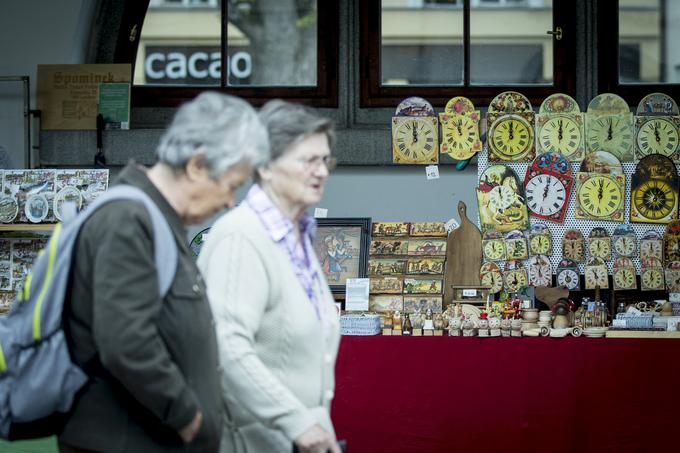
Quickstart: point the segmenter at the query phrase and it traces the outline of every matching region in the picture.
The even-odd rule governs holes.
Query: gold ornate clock
[[[601,258],[593,257],[588,262],[585,268],[585,289],[595,289],[597,288],[604,289],[609,289],[608,278],[608,271],[605,262]]]
[[[621,161],[633,161],[633,137],[634,133],[633,116],[626,102],[620,96],[610,93],[605,93],[595,97],[589,104],[586,115],[586,134],[587,152],[605,151],[613,154]]]
[[[635,118],[635,153],[638,160],[650,155],[657,154],[665,156],[677,163],[680,159],[680,118],[677,105],[671,97],[662,93],[653,93],[644,97],[638,105]]]
[[[537,153],[556,152],[562,154],[570,161],[581,161],[583,157],[585,148],[584,137],[584,117],[576,101],[568,95],[562,93],[558,93],[550,96],[543,101],[536,118],[537,130]]]
[[[576,182],[576,200],[575,219],[606,220],[620,222],[624,222],[625,190],[625,176],[620,163],[616,157],[609,153],[602,151],[588,154],[584,160],[581,169],[583,171],[577,173]]]
[[[641,290],[646,291],[657,290],[661,290],[665,289],[664,267],[661,260],[656,258],[651,258],[647,259],[641,259],[641,272],[640,276]]]
[[[550,231],[546,225],[538,223],[533,225],[529,234],[529,249],[531,255],[552,255],[552,239]]]
[[[590,257],[598,258],[607,261],[611,259],[611,239],[605,229],[600,227],[596,227],[591,230],[588,239],[588,252]]]
[[[613,283],[613,289],[618,290],[630,290],[637,289],[637,285],[636,272],[634,264],[630,258],[625,256],[619,256],[614,262],[612,267],[613,273],[612,279]]]
[[[492,262],[488,262],[483,264],[480,270],[480,281],[483,286],[491,287],[491,292],[494,293],[501,291],[503,284],[503,275],[500,267],[496,263]]]
[[[488,230],[483,235],[482,242],[483,256],[488,261],[501,261],[506,259],[506,245],[502,235],[500,232],[493,230]]]
[[[562,242],[562,254],[563,258],[575,261],[577,263],[584,262],[585,256],[585,252],[584,239],[582,234],[579,230],[573,229],[565,232]]]
[[[514,230],[506,234],[505,238],[506,248],[506,255],[508,260],[523,260],[528,258],[528,247],[527,240],[521,230]]]
[[[670,158],[659,154],[652,154],[642,158],[638,164],[631,180],[631,198],[630,221],[641,223],[667,223],[678,215],[678,192],[679,180],[675,164]]]
[[[440,160],[443,161],[447,157],[454,160],[465,160],[471,158],[482,149],[482,143],[480,137],[479,126],[480,112],[475,110],[474,106],[470,100],[464,97],[453,97],[447,104],[443,113],[440,113],[440,119],[442,135],[442,139],[440,147]]]
[[[518,161],[531,160],[535,157],[534,129],[535,115],[527,98],[518,92],[508,91],[496,96],[492,101],[487,112],[489,161]]]
[[[393,162],[399,164],[433,164],[438,163],[438,123],[436,117],[393,117],[392,122],[392,130]]]

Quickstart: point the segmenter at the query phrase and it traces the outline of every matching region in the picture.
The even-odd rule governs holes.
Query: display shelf
[[[57,224],[55,223],[40,223],[32,224],[22,223],[20,224],[0,224],[0,232],[19,231],[52,231]]]
[[[676,339],[680,339],[680,332],[676,331],[647,331],[625,330],[608,330],[605,335],[608,338],[653,338]]]

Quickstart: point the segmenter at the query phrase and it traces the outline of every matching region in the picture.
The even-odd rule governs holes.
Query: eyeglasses
[[[329,154],[325,156],[316,156],[305,159],[299,159],[298,161],[304,165],[307,170],[316,169],[321,164],[323,164],[329,172],[336,168],[337,164],[337,159]]]

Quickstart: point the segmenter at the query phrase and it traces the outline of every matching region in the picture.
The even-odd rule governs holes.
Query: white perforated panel
[[[586,240],[586,251],[587,249],[587,239],[591,229],[595,227],[604,227],[611,237],[616,227],[622,223],[603,221],[574,219],[576,182],[572,188],[564,223],[559,224],[530,216],[530,224],[543,223],[551,230],[553,244],[553,253],[550,257],[553,273],[562,258],[562,240],[565,232],[570,229],[579,229]],[[648,230],[654,230],[663,235],[665,229],[665,225],[633,223],[631,225],[637,236],[638,244],[638,250],[633,260],[638,274],[640,270],[639,253],[639,240]],[[625,223],[629,224],[631,177],[635,169],[636,163],[632,162],[623,162],[623,168],[626,176]],[[526,171],[531,162],[504,163],[515,171],[521,183],[523,183]],[[478,156],[478,179],[489,164],[488,159],[488,148],[485,146]],[[574,177],[580,168],[580,162],[572,162],[571,166]],[[610,273],[616,255],[614,252],[612,259],[607,263]],[[579,267],[582,274],[585,263],[580,263]]]

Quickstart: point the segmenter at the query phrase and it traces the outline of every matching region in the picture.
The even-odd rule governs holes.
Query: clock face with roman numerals
[[[477,121],[466,115],[456,115],[449,118],[448,121],[442,123],[442,152],[446,152],[453,158],[459,160],[469,159],[481,149],[481,145]]]
[[[572,155],[578,151],[582,138],[581,128],[572,118],[565,116],[559,116],[548,119],[538,133],[538,139],[543,150],[558,152],[562,154],[569,159]]]
[[[533,150],[534,140],[533,129],[529,123],[523,117],[516,115],[508,115],[500,118],[493,123],[489,132],[489,145],[491,153],[498,159],[506,161],[517,161],[525,159]]]
[[[608,151],[622,161],[628,161],[633,159],[633,131],[632,116],[620,115],[598,115],[590,118],[587,125],[587,141],[589,152],[602,151]]]
[[[679,135],[676,126],[669,120],[662,118],[656,118],[646,122],[638,129],[636,139],[637,150],[639,154],[637,159],[652,154],[661,154],[668,157],[672,157],[675,153],[678,146]]]
[[[580,183],[577,189],[577,209],[575,215],[576,218],[581,218],[601,220],[623,221],[622,213],[624,201],[624,185],[625,181],[620,181],[619,175],[589,174],[579,173],[578,176]]]
[[[426,164],[438,162],[438,122],[436,117],[393,117],[392,130],[393,154],[393,159],[394,163],[403,164]]]
[[[528,207],[532,214],[536,214],[542,217],[551,216],[564,209],[567,201],[567,192],[563,183],[555,176],[548,174],[539,174],[527,181],[525,190]]]

